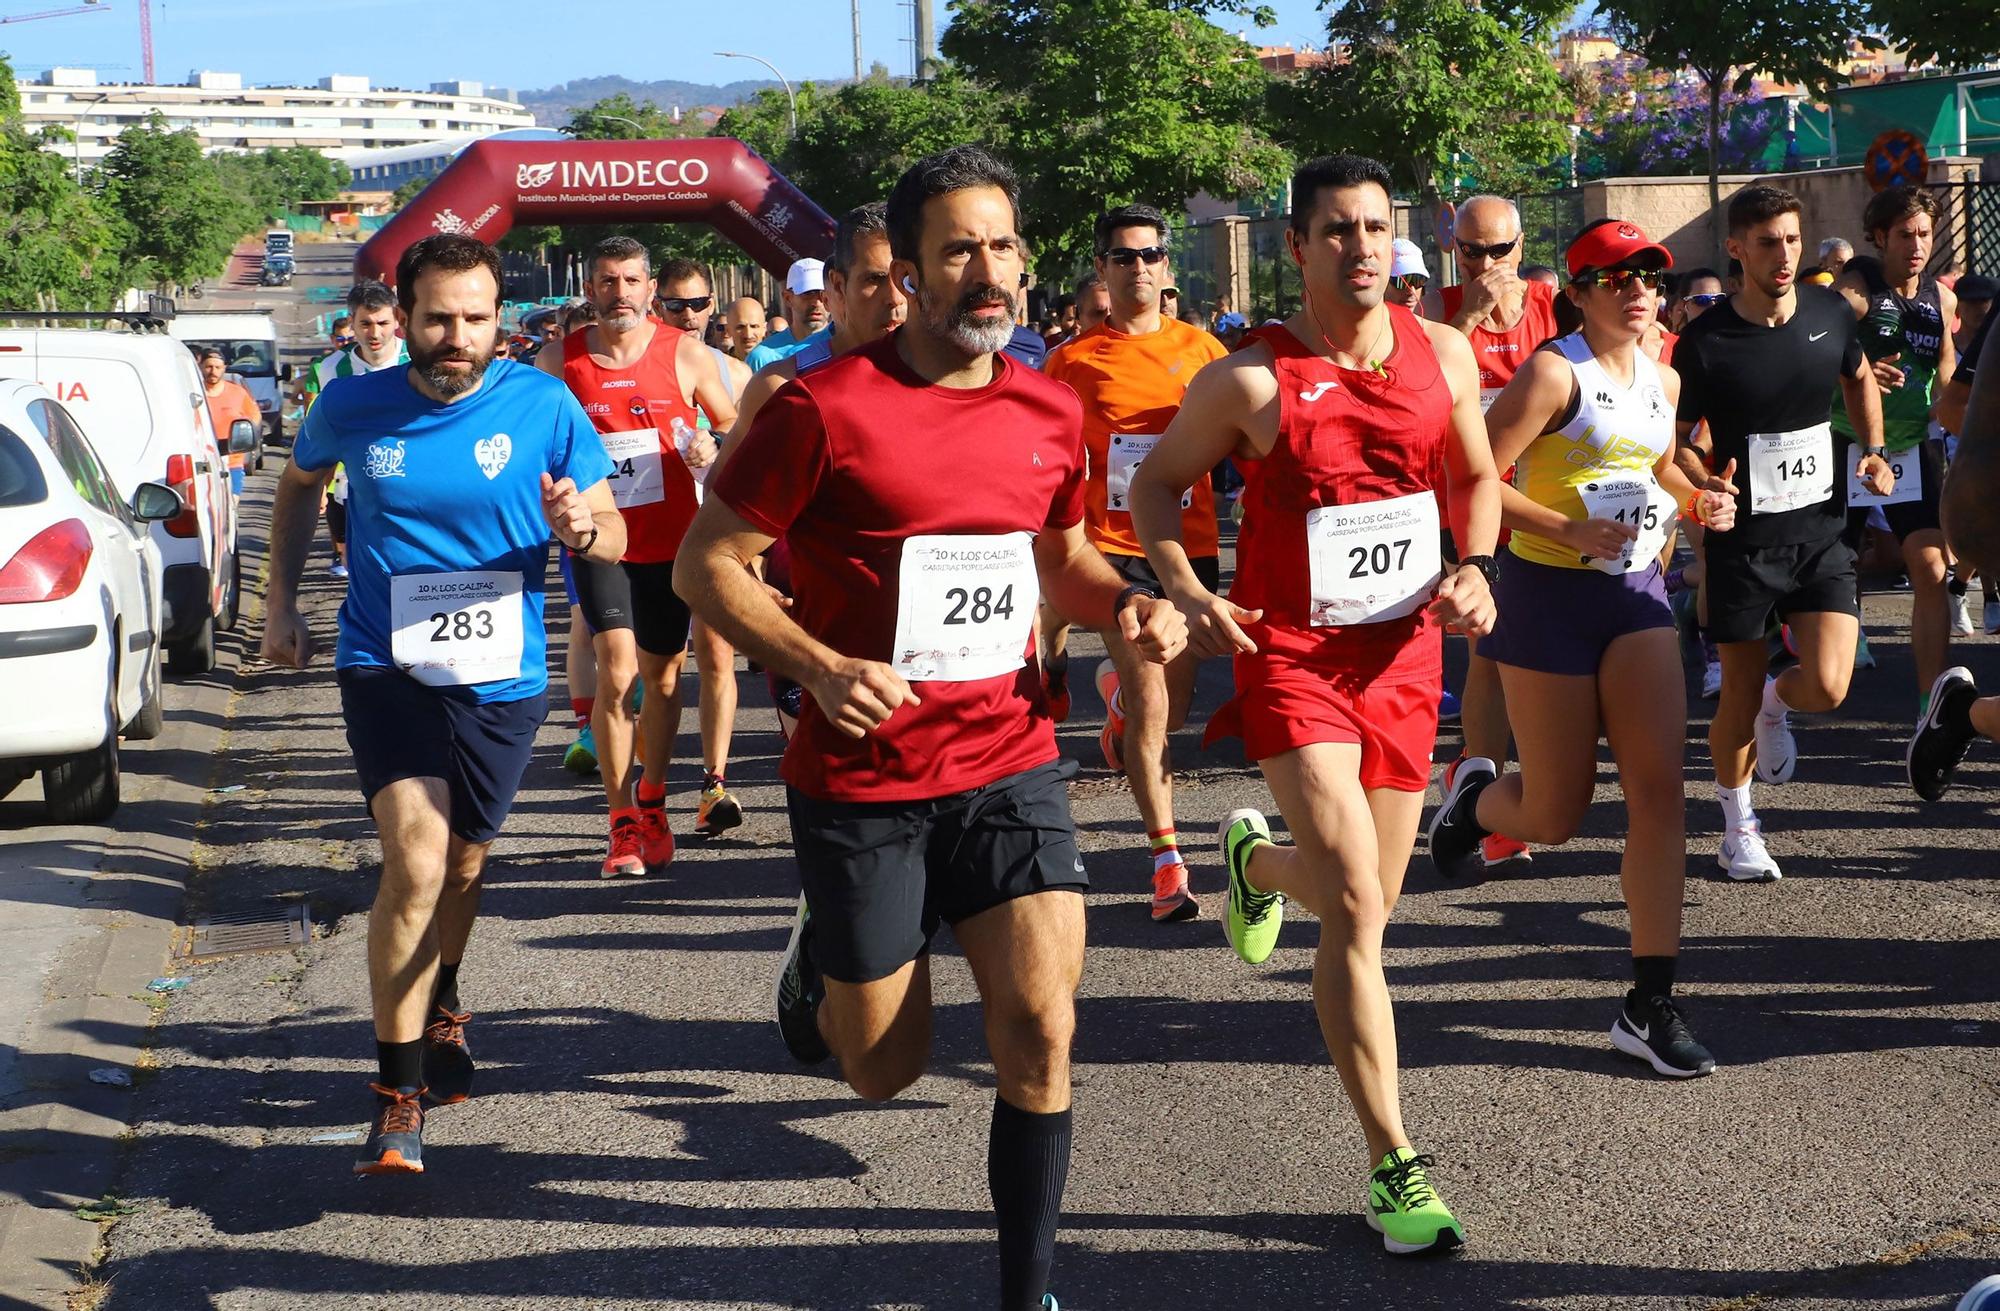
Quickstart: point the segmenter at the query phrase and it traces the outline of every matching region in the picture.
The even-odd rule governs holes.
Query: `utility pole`
[[[860,5],[860,0],[850,0],[852,41],[853,78],[857,83],[863,79],[863,62]]]
[[[931,80],[936,74],[937,60],[932,0],[912,0],[914,50],[913,48],[914,80],[921,82]]]

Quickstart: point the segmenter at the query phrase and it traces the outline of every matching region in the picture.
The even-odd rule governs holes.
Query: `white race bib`
[[[1505,388],[1497,387],[1492,388],[1481,388],[1479,396],[1479,405],[1482,415],[1486,414]]]
[[[1311,626],[1348,626],[1402,618],[1426,604],[1442,575],[1439,513],[1435,496],[1427,492],[1387,500],[1313,509],[1306,516],[1311,592]]]
[[[900,566],[894,669],[912,682],[969,682],[1007,675],[1025,665],[1040,592],[1031,533],[1020,532],[994,535],[917,535],[905,540]]]
[[[1754,433],[1747,436],[1752,514],[1781,514],[1821,503],[1831,496],[1834,485],[1834,448],[1830,426],[1823,423],[1810,428],[1784,433]]]
[[[517,679],[520,675],[524,648],[522,575],[514,571],[471,571],[393,576],[391,582],[392,657],[399,668],[423,684],[444,687]]]
[[[1621,555],[1613,559],[1591,558],[1591,567],[1616,576],[1648,565],[1658,557],[1677,515],[1674,502],[1650,473],[1629,472],[1610,474],[1577,487],[1588,518],[1610,520],[1634,528],[1639,536],[1626,544]]]
[[[1107,478],[1107,504],[1110,511],[1130,513],[1129,490],[1132,477],[1143,460],[1155,447],[1160,439],[1160,434],[1113,433],[1109,439]],[[1192,490],[1183,492],[1181,509],[1191,508]]]
[[[1917,502],[1924,496],[1920,447],[1898,453],[1889,453],[1884,456],[1894,475],[1895,481],[1892,491],[1887,496],[1877,496],[1852,467],[1847,470],[1847,500],[1850,507],[1875,507]]]
[[[614,463],[614,470],[608,481],[619,509],[661,503],[665,498],[659,429],[655,428],[601,433],[604,450]]]

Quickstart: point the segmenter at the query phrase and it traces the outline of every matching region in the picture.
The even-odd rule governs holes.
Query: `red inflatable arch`
[[[355,276],[393,283],[398,258],[413,242],[436,232],[461,232],[494,242],[517,224],[652,222],[707,222],[781,279],[793,261],[805,257],[825,259],[832,251],[834,223],[817,205],[740,141],[721,137],[671,140],[480,141],[469,146],[407,206],[365,243],[355,258]]]

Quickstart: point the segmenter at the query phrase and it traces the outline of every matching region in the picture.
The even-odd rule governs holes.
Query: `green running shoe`
[[[1366,1218],[1371,1228],[1383,1236],[1384,1247],[1393,1254],[1414,1254],[1459,1247],[1464,1241],[1463,1229],[1435,1193],[1425,1171],[1436,1163],[1431,1156],[1420,1156],[1408,1147],[1393,1148],[1371,1175],[1369,1205]]]
[[[1248,882],[1245,872],[1257,845],[1271,843],[1270,830],[1262,812],[1248,808],[1232,811],[1222,823],[1221,842],[1230,884],[1224,926],[1228,942],[1244,962],[1255,964],[1265,962],[1275,947],[1282,923],[1284,900],[1281,894],[1260,892]]]
[[[577,738],[567,749],[563,761],[565,768],[580,775],[587,775],[598,771],[593,730],[589,725],[584,725],[579,731]]]

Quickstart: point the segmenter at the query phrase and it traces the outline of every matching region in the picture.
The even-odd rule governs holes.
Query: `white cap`
[[[789,268],[786,279],[786,290],[793,295],[824,290],[824,263],[817,259],[803,258],[794,262]]]
[[[1412,241],[1398,237],[1393,242],[1393,256],[1391,276],[1397,277],[1413,275],[1429,276],[1421,249]]]

